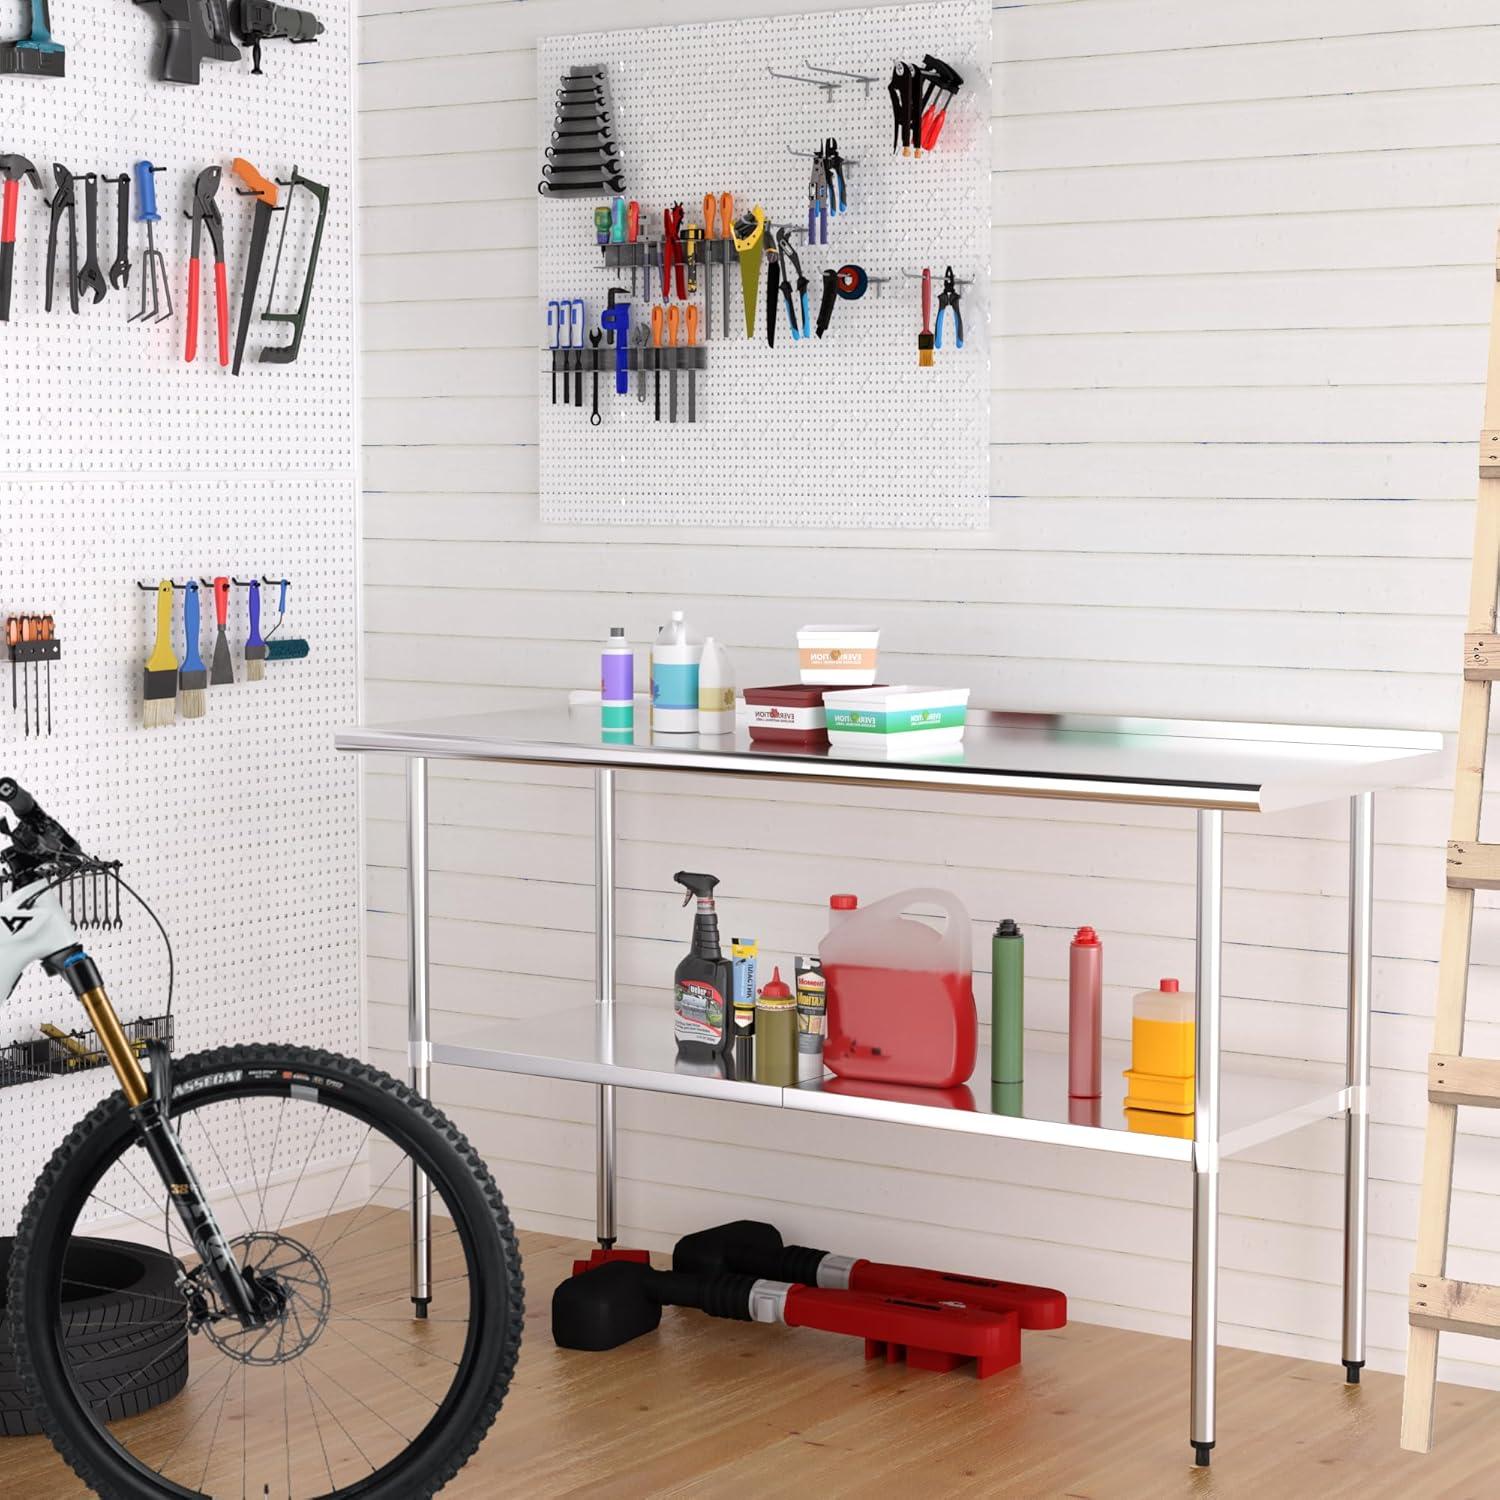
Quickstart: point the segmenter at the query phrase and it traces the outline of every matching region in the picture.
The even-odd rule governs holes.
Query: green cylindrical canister
[[[991,1020],[992,1082],[1017,1085],[1023,1081],[1024,1023],[1024,941],[1020,928],[1014,920],[1007,918],[997,927],[992,940],[992,1016]]]
[[[756,1082],[784,1088],[795,1086],[798,1081],[798,1018],[796,1000],[790,988],[782,980],[776,967],[771,981],[764,987],[756,1001],[754,1041],[754,1078]]]

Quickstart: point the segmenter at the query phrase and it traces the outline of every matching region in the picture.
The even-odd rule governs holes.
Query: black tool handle
[[[0,322],[8,322],[10,316],[15,248],[14,241],[0,242]]]

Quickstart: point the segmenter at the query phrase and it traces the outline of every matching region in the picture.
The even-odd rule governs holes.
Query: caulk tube
[[[1102,944],[1093,927],[1083,926],[1078,929],[1070,948],[1069,989],[1069,1096],[1075,1099],[1098,1099],[1101,1091],[1102,1003]]]
[[[696,734],[699,727],[699,670],[703,646],[690,640],[683,612],[673,611],[669,624],[662,626],[653,647],[651,677],[652,705],[652,727],[655,732]]]
[[[634,730],[634,652],[621,626],[611,628],[601,656],[601,728],[607,731]]]

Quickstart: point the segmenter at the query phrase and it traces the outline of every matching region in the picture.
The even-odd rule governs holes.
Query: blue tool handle
[[[203,671],[205,666],[200,653],[200,609],[199,584],[195,579],[187,584],[183,607],[183,618],[185,637],[185,650],[180,670],[184,672]]]
[[[245,645],[247,649],[264,646],[264,642],[260,633],[260,585],[258,581],[253,581],[249,584],[248,601],[249,631]]]
[[[50,16],[47,0],[31,0],[32,29],[30,36],[16,44],[22,48],[50,53],[63,53],[65,49],[53,39],[50,29]]]
[[[283,579],[280,583],[279,588],[279,593],[278,614],[284,616],[286,610],[287,598],[289,584],[288,580]]]
[[[939,307],[934,327],[934,349],[943,349],[943,332],[945,316],[948,311],[946,307]]]
[[[134,169],[138,208],[137,215],[137,222],[160,222],[160,215],[157,209],[154,178],[155,170],[151,162],[143,160],[137,162]]]

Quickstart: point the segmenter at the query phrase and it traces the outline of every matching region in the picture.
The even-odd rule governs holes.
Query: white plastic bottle
[[[651,654],[652,731],[667,733],[697,733],[699,725],[699,669],[703,646],[692,639],[682,610],[673,611],[669,623],[660,628]]]
[[[714,637],[709,636],[703,644],[699,673],[698,702],[698,731],[700,735],[716,736],[732,733],[735,727],[735,688],[732,669],[727,653]]]

